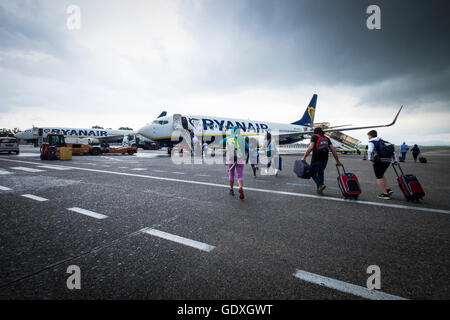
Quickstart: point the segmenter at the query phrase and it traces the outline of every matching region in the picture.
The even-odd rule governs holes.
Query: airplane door
[[[183,128],[182,123],[181,117],[182,118],[181,114],[174,114],[173,117],[173,129],[176,130],[181,130]]]

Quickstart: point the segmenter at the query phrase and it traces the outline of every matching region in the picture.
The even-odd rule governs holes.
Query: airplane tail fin
[[[314,118],[317,100],[317,94],[314,94],[306,110],[301,119],[298,120],[290,124],[300,125],[310,127],[312,127],[314,122]]]
[[[162,111],[161,114],[156,118],[160,118],[163,117],[167,115],[167,112],[166,111]]]

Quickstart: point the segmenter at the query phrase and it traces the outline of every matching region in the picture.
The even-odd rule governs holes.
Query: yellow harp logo
[[[315,108],[314,107],[310,107],[308,106],[307,110],[309,115],[312,121],[313,118],[314,119]]]

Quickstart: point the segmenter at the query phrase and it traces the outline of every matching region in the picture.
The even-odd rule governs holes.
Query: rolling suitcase
[[[404,174],[402,170],[400,165],[393,163],[392,165],[397,176],[397,181],[400,188],[404,196],[407,201],[418,201],[422,199],[425,195],[424,191],[420,183],[415,175],[411,174]],[[400,175],[396,168],[396,164],[397,165],[401,174]]]
[[[427,159],[424,157],[419,157],[420,164],[421,163],[427,163]]]
[[[361,193],[361,188],[358,179],[354,173],[346,172],[344,166],[342,166],[343,173],[340,172],[339,167],[340,166],[336,165],[338,173],[338,175],[337,179],[339,187],[342,193],[345,198],[350,198],[357,199],[358,197]]]

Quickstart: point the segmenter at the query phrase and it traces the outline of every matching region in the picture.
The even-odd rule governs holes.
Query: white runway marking
[[[186,238],[178,236],[150,228],[146,228],[141,230],[141,232],[145,233],[162,238],[168,240],[198,249],[204,251],[208,252],[212,251],[215,247],[210,245],[193,240]]]
[[[72,207],[74,208],[68,208],[67,210],[79,213],[85,215],[93,217],[97,219],[104,219],[108,217],[108,216],[98,213],[80,208],[76,207]]]
[[[360,286],[355,285],[338,280],[322,276],[312,273],[301,270],[297,270],[293,275],[298,278],[305,281],[323,286],[354,295],[373,300],[407,300],[407,299],[397,296],[385,293],[381,291],[375,290],[371,290],[367,288]]]
[[[44,165],[43,165],[37,166],[40,168],[52,169],[59,170],[69,170],[73,169],[70,167],[60,166]]]
[[[34,200],[42,202],[44,201],[48,201],[48,199],[33,195],[29,194],[23,194],[22,197],[24,197]]]
[[[340,202],[345,202],[351,204],[361,204],[379,207],[384,207],[398,209],[402,209],[427,212],[450,214],[450,210],[428,208],[424,207],[419,207],[378,202],[374,202],[358,200],[347,200],[343,198],[337,198],[317,195],[283,191],[255,188],[245,187],[245,191],[250,191],[268,193],[291,196],[324,200]],[[86,171],[126,176],[144,178],[149,179],[183,183],[217,187],[224,188],[229,188],[229,185],[192,180],[185,180],[174,178],[162,177],[145,175],[134,173],[110,171],[78,167],[71,167],[74,169]],[[26,161],[7,159],[0,159],[0,161],[7,161],[31,164],[35,165],[39,163]]]
[[[9,191],[13,189],[7,187],[1,186],[0,185],[0,190],[5,191]]]
[[[134,168],[129,170],[136,171],[144,171],[148,169],[145,168]]]
[[[10,169],[20,170],[22,171],[35,173],[40,172],[44,172],[45,170],[36,169],[32,168],[24,167],[13,167]]]
[[[1,169],[0,170],[0,175],[3,175],[12,174],[14,173]]]

